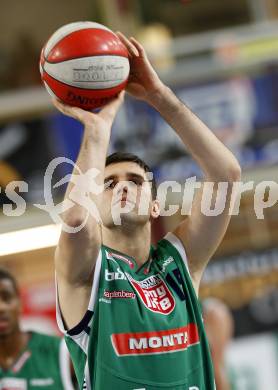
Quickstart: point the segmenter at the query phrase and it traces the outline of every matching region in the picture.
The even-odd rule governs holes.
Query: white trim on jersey
[[[91,383],[89,367],[88,363],[88,359],[87,359],[85,367],[85,374],[83,386],[83,390],[91,390]]]
[[[65,390],[74,390],[71,377],[70,360],[70,358],[68,350],[64,339],[62,339],[60,343],[59,356],[60,369],[62,382]]]
[[[88,311],[89,310],[93,311],[94,310],[96,299],[97,301],[99,284],[101,270],[102,260],[102,253],[101,249],[100,249],[96,262],[94,274],[94,277],[92,286],[92,290],[90,299],[88,307]]]
[[[190,275],[188,264],[187,257],[184,246],[183,245],[179,238],[171,232],[169,232],[164,236],[164,240],[165,239],[171,243],[176,249],[179,253],[186,267],[189,274]]]

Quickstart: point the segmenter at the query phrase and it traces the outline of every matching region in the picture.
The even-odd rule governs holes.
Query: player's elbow
[[[231,165],[228,170],[227,173],[227,181],[231,183],[233,183],[241,180],[241,168],[237,160],[235,160]]]
[[[210,173],[209,171],[206,180],[208,181],[217,182],[215,183],[225,182],[232,186],[234,182],[237,182],[241,180],[241,169],[239,164],[236,159],[231,162],[224,164],[218,164]]]
[[[232,185],[233,183],[241,180],[241,168],[236,158],[233,158],[229,161],[228,161],[221,166],[219,166],[218,173],[217,181],[220,182],[227,182]]]
[[[81,212],[78,213],[68,213],[63,216],[63,221],[66,226],[71,228],[75,231],[79,228],[83,226],[86,217],[85,213]]]

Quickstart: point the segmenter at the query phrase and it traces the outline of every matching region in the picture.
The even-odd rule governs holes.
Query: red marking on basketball
[[[69,105],[80,107],[87,110],[103,106],[117,96],[121,90],[125,88],[127,81],[124,82],[116,87],[108,89],[102,90],[91,90],[78,88],[61,83],[63,82],[58,81],[45,73],[44,80],[53,93],[56,97],[64,102]]]
[[[99,29],[85,29],[83,30],[75,31],[61,40],[60,42],[56,44],[47,56],[47,62],[61,62],[69,59],[101,55],[116,55],[126,57],[127,54],[126,49],[116,35],[108,31]]]

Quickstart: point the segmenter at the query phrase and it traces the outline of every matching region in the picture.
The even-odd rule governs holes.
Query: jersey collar
[[[109,247],[105,245],[103,245],[103,246],[105,250],[106,257],[109,259],[114,259],[122,261],[126,264],[137,273],[144,269],[144,273],[148,273],[153,259],[154,247],[151,245],[148,259],[141,265],[139,267],[134,257],[128,255],[124,253]]]

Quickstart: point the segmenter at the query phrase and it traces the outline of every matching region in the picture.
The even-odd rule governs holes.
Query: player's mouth
[[[9,326],[9,319],[5,317],[0,317],[0,332],[5,331]]]
[[[126,196],[122,196],[122,197],[118,199],[114,202],[114,206],[115,205],[119,203],[121,203],[122,206],[128,203],[136,205],[134,204],[136,203],[132,201]]]
[[[135,205],[135,202],[132,201],[126,197],[123,197],[121,200],[121,206],[125,206],[127,203],[133,205]]]

